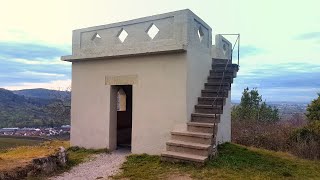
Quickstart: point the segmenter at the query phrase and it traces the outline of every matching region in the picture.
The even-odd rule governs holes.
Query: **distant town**
[[[308,103],[304,103],[284,102],[271,102],[267,104],[277,108],[279,111],[280,118],[283,120],[288,120],[294,116],[295,116],[298,114],[304,116],[305,112],[306,114],[306,108],[307,110]],[[232,102],[232,106],[237,105],[240,103],[238,102]]]
[[[33,136],[48,137],[52,136],[69,135],[70,133],[70,125],[64,125],[60,127],[48,128],[4,128],[0,129],[0,135],[13,136]]]

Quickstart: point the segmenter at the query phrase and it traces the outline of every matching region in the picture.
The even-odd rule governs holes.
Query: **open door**
[[[127,148],[131,150],[132,129],[132,85],[121,85],[117,86],[118,91],[117,94],[117,148]]]

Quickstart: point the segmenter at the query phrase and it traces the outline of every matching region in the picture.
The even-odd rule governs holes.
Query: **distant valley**
[[[0,88],[0,128],[9,127],[50,127],[59,126],[63,125],[70,124],[70,118],[65,114],[69,114],[70,107],[71,102],[71,93],[67,91],[60,91],[44,89],[28,89],[24,90],[12,91]],[[279,109],[279,113],[282,119],[290,119],[298,115],[303,116],[306,111],[307,103],[276,102],[269,103],[269,105],[277,107]],[[61,102],[65,105],[70,106],[69,107],[61,107]],[[63,108],[68,108],[63,110],[63,115],[59,114]],[[235,102],[233,105],[239,104]]]
[[[294,102],[269,102],[268,105],[275,107],[279,110],[279,114],[281,119],[284,120],[288,120],[294,118],[295,118],[298,116],[302,118],[304,118],[304,114],[306,113],[306,108],[307,110],[308,103]],[[232,105],[236,105],[240,103],[237,102],[232,102]]]

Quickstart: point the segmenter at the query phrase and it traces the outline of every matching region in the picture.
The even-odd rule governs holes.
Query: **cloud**
[[[305,33],[300,35],[295,38],[295,39],[300,40],[319,40],[320,38],[320,32],[308,32],[310,33]]]
[[[0,42],[0,87],[17,86],[15,85],[30,83],[35,84],[40,83],[46,83],[56,81],[63,81],[67,80],[71,78],[71,64],[60,60],[60,56],[70,54],[70,50],[66,50],[65,47],[55,46],[49,46],[44,44],[40,44],[7,42]]]
[[[254,55],[259,54],[263,52],[263,50],[257,47],[249,45],[243,45],[245,46],[240,46],[240,56],[241,58],[245,58],[245,57]]]
[[[42,76],[47,77],[62,77],[66,76],[64,74],[50,73],[41,72],[29,71],[26,71],[19,73],[19,75],[24,76],[40,76],[44,77]]]
[[[28,89],[39,88],[39,87],[48,89],[63,90],[69,89],[71,86],[71,80],[69,79],[65,80],[59,80],[46,82],[40,83],[20,83],[14,84],[10,86],[4,86],[5,89],[14,90]]]
[[[241,44],[240,49],[239,55],[240,55],[239,59],[244,60],[246,59],[243,59],[251,56],[255,56],[259,54],[264,53],[264,52],[265,51],[260,48],[250,45],[242,45]],[[236,46],[233,53],[233,58],[235,61],[238,57],[238,51],[237,46]]]
[[[17,59],[11,59],[12,62],[23,63],[21,64],[36,65],[69,65],[70,63],[63,61],[60,60],[60,58],[50,60],[46,59],[40,59],[32,60],[16,58]]]
[[[251,67],[244,67],[244,72],[240,69],[238,76],[235,80],[232,88],[233,100],[238,100],[241,98],[241,94],[244,88],[248,87],[251,88],[258,88],[259,92],[264,96],[262,97],[270,101],[284,101],[305,102],[309,102],[315,97],[317,92],[320,92],[320,81],[318,80],[320,76],[320,66],[314,64],[308,63],[283,63],[285,64],[270,65]]]
[[[22,43],[10,42],[0,42],[0,55],[1,57],[10,59],[13,58],[33,59],[40,58],[47,58],[49,59],[58,57],[72,53],[69,51],[71,50],[66,50],[66,47],[56,47],[50,46],[43,44]]]

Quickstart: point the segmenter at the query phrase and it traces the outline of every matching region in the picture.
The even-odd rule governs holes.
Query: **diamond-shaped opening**
[[[92,36],[91,40],[97,39],[101,39],[101,36],[97,33],[96,33]]]
[[[223,40],[222,39],[223,44],[222,49],[223,49],[223,53],[226,54],[228,49],[229,49],[229,45]]]
[[[223,44],[223,50],[226,51],[227,49],[227,45],[225,44]]]
[[[200,42],[202,42],[203,38],[204,38],[204,34],[201,26],[200,26],[197,32]]]
[[[148,28],[146,32],[152,40],[153,39],[154,39],[157,34],[158,34],[159,30],[156,25],[155,25],[152,23],[149,28]]]
[[[128,33],[122,28],[119,32],[117,36],[122,43],[124,42],[128,35]]]

